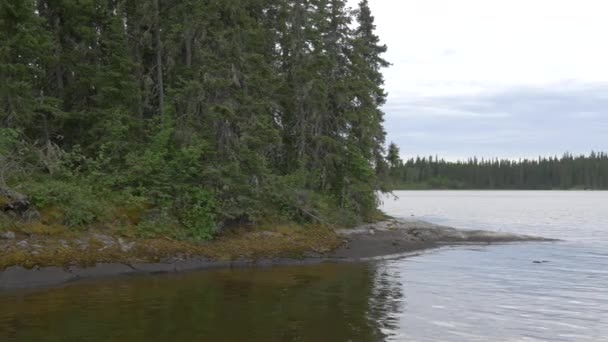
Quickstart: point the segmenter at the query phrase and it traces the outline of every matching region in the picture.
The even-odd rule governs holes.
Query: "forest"
[[[471,158],[465,161],[450,162],[438,157],[422,157],[413,158],[403,161],[399,158],[399,151],[396,145],[390,144],[388,151],[389,169],[392,186],[397,189],[506,189],[529,190],[551,190],[556,189],[569,190],[573,189],[584,190],[608,190],[608,153],[599,153],[593,152],[588,155],[574,155],[567,153],[560,157],[512,160],[508,159],[485,159]]]
[[[349,225],[373,219],[377,213],[377,190],[383,190],[388,169],[384,151],[385,137],[381,107],[385,102],[382,69],[389,65],[382,55],[386,51],[375,32],[374,18],[366,0],[351,10],[344,0],[4,0],[0,5],[0,228],[33,221],[42,232],[61,225],[75,231],[96,227],[128,231],[143,237],[159,235],[188,239],[209,239],[221,229],[232,225],[286,222]]]

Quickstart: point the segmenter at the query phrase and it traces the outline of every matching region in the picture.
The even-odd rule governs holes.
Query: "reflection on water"
[[[310,266],[212,271],[179,275],[117,279],[41,291],[0,294],[0,341],[333,341],[608,341],[608,193],[544,192],[399,192],[400,200],[385,203],[386,212],[394,216],[408,217],[412,214],[428,220],[464,228],[496,229],[565,239],[559,243],[531,243],[489,246],[450,247],[427,252],[417,257],[364,264],[330,264]]]
[[[376,323],[382,320],[383,310],[370,311],[369,300],[373,290],[374,269],[367,264],[354,265],[322,265],[299,267],[284,267],[256,270],[224,270],[163,277],[149,277],[115,280],[92,284],[82,284],[30,294],[24,293],[0,296],[0,341],[285,341],[377,341],[384,340]]]

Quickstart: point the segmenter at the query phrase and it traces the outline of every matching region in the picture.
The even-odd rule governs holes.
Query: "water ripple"
[[[388,340],[437,341],[608,341],[608,252],[608,215],[606,211],[608,192],[475,192],[471,191],[453,192],[397,192],[398,200],[385,202],[384,209],[389,215],[400,217],[411,216],[461,228],[498,230],[563,239],[561,243],[508,245],[475,247],[451,247],[409,259],[380,262],[377,266],[390,275],[383,280],[403,283],[400,289],[408,300],[398,309],[402,313],[398,324],[392,323],[393,331],[388,332]],[[379,282],[377,286],[391,286]],[[385,304],[381,300],[373,305]]]

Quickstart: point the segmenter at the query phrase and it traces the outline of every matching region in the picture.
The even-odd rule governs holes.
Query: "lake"
[[[512,191],[405,191],[384,198],[383,208],[389,215],[409,219],[414,218],[461,228],[497,230],[562,239],[562,242],[449,247],[428,251],[414,257],[365,263],[205,271],[185,274],[103,280],[44,290],[0,293],[0,341],[362,341],[608,341],[608,192]]]

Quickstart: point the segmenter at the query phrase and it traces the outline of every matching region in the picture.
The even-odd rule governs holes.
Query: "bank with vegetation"
[[[381,69],[389,64],[381,56],[386,50],[375,34],[374,20],[366,0],[351,10],[343,0],[110,1],[82,1],[10,0],[0,3],[0,212],[0,232],[6,241],[24,242],[2,252],[0,266],[102,261],[122,258],[125,253],[155,259],[183,251],[224,258],[258,253],[260,242],[267,242],[269,256],[274,249],[290,253],[334,247],[333,228],[351,226],[378,218],[376,191],[383,190],[386,172],[382,105],[385,101]],[[206,241],[214,239],[225,242],[210,246]],[[107,236],[114,241],[103,249]]]
[[[58,285],[64,283],[94,278],[179,272],[218,268],[253,267],[280,265],[297,265],[327,262],[343,262],[364,261],[407,256],[429,249],[447,245],[472,244],[484,244],[531,241],[540,242],[550,242],[554,240],[531,236],[489,231],[460,230],[415,220],[386,220],[349,229],[330,229],[320,226],[298,227],[285,227],[286,230],[248,231],[222,236],[213,241],[194,243],[186,241],[126,239],[95,233],[78,236],[70,240],[50,238],[22,240],[14,236],[0,241],[0,247],[10,259],[0,272],[0,291]]]

